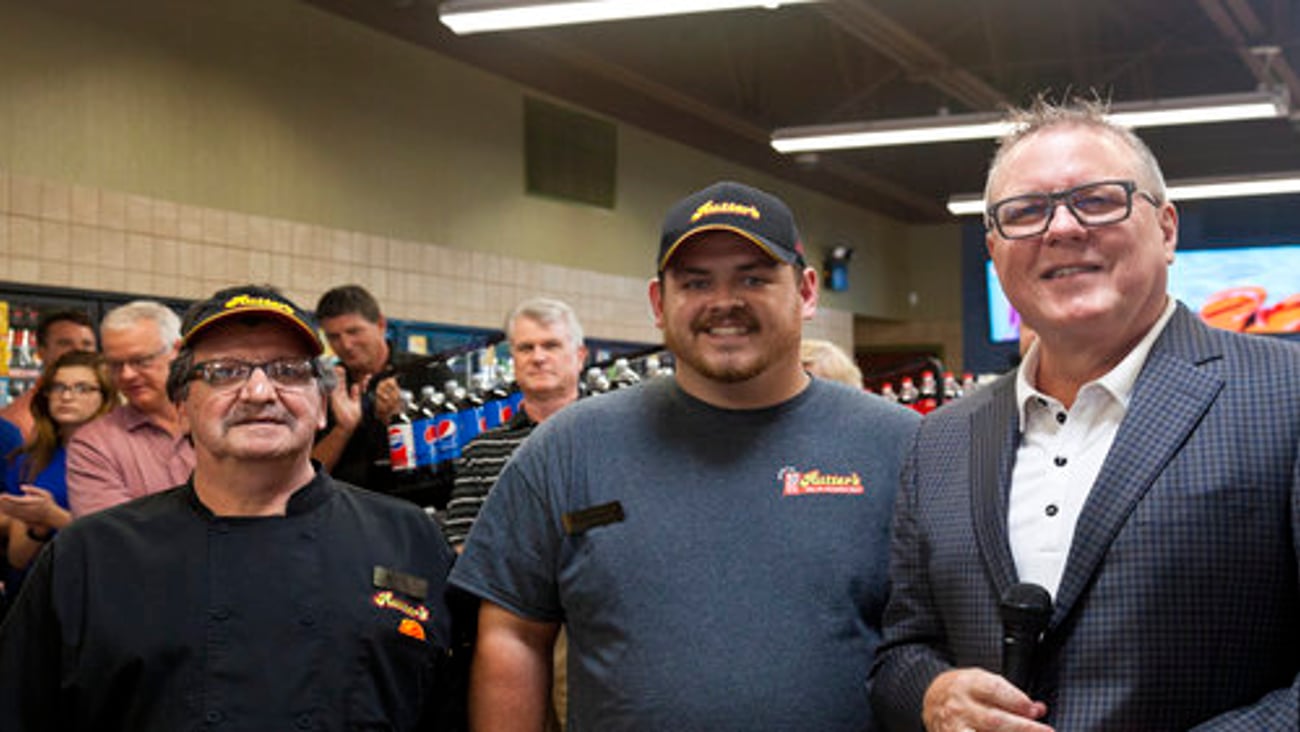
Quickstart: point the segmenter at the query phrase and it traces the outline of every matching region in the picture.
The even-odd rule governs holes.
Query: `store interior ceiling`
[[[1026,104],[1038,94],[1095,96],[1117,103],[1270,90],[1284,91],[1300,111],[1300,2],[1287,0],[829,0],[770,9],[740,10],[528,30],[456,36],[439,21],[437,0],[306,0],[310,4],[534,89],[542,94],[908,223],[954,222],[944,203],[953,195],[979,193],[994,144],[989,140],[784,155],[770,147],[771,132],[784,127],[988,112]],[[1300,172],[1300,112],[1279,119],[1146,129],[1140,133],[1155,151],[1169,180]]]

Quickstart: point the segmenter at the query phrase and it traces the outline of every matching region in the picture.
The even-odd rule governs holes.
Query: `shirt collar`
[[[1095,380],[1083,385],[1082,389],[1094,384],[1104,389],[1126,410],[1129,403],[1134,385],[1156,340],[1163,331],[1176,309],[1177,303],[1174,298],[1167,298],[1167,302],[1160,316],[1139,342],[1112,370]],[[1051,397],[1039,391],[1030,380],[1030,375],[1037,373],[1040,356],[1039,344],[1036,340],[1028,350],[1016,375],[1016,400],[1019,410],[1019,425],[1022,433],[1028,422],[1028,411],[1031,400],[1039,399],[1056,401]]]

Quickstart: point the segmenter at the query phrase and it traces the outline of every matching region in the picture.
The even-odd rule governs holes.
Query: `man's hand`
[[[381,424],[387,424],[391,418],[401,410],[400,388],[395,377],[388,377],[379,382],[375,390],[375,415]]]
[[[337,382],[330,396],[330,407],[336,427],[340,428],[347,434],[354,432],[362,417],[362,403],[361,396],[367,384],[369,376],[349,386],[346,376],[346,370],[341,366],[335,366]]]
[[[1003,677],[979,668],[964,668],[945,672],[936,677],[927,690],[923,701],[922,718],[928,732],[1052,732],[1050,727],[1035,721],[1047,713],[1044,703],[1034,701]]]

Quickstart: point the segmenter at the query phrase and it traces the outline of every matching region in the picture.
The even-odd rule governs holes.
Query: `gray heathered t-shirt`
[[[488,498],[450,581],[526,618],[566,622],[569,635],[569,718],[571,732],[631,730],[720,731],[803,730],[855,732],[872,729],[866,686],[886,595],[890,520],[902,459],[916,425],[915,413],[861,392],[820,380],[786,403],[761,410],[718,410],[683,393],[672,379],[657,379],[640,386],[581,401],[544,423],[518,450]]]

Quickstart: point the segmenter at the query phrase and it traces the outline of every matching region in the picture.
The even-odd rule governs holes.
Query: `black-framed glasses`
[[[118,360],[107,358],[105,362],[109,371],[113,373],[121,373],[128,365],[135,371],[142,371],[147,369],[156,364],[159,359],[171,350],[170,346],[165,345],[158,351],[147,355]]]
[[[1155,206],[1160,206],[1160,201],[1150,193],[1138,190],[1133,180],[1104,180],[1084,184],[1056,192],[1025,194],[1004,199],[994,203],[987,209],[987,216],[1002,238],[1010,240],[1034,237],[1046,232],[1057,206],[1062,203],[1083,227],[1098,227],[1118,223],[1127,219],[1132,213],[1133,197],[1135,193]]]
[[[317,363],[314,359],[286,358],[257,363],[235,359],[217,359],[194,364],[189,373],[189,380],[201,380],[214,389],[226,389],[239,387],[246,383],[255,370],[261,370],[275,386],[290,388],[300,388],[310,385],[319,375]]]
[[[78,397],[82,397],[102,392],[98,384],[84,383],[67,384],[54,382],[47,385],[44,390],[47,396],[51,398],[59,398],[70,395],[74,395]]]

